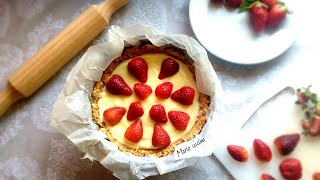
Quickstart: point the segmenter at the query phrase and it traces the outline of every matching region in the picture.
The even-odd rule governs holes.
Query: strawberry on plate
[[[141,83],[136,83],[134,86],[134,91],[139,98],[139,99],[143,100],[147,98],[152,92],[152,88],[149,85]]]
[[[284,4],[285,3],[280,2],[279,3],[275,5],[270,9],[267,20],[267,26],[268,28],[272,28],[277,27],[282,24],[286,17],[286,14],[291,12],[289,12]]]
[[[260,178],[260,180],[276,180],[273,176],[269,175],[270,174],[263,173]]]
[[[265,4],[261,3],[260,1],[256,1],[253,5],[250,10],[250,15],[249,13],[250,19],[250,21],[253,28],[254,32],[258,33],[264,31],[265,28],[268,20],[268,12]]]
[[[144,111],[140,102],[134,102],[130,104],[127,115],[127,118],[129,121],[137,119],[143,115],[144,113]]]
[[[267,6],[269,10],[278,3],[278,0],[261,0],[261,2]]]
[[[253,143],[254,153],[256,157],[260,160],[265,162],[269,162],[272,158],[272,153],[270,148],[266,143],[259,139],[254,139]]]
[[[243,0],[227,0],[225,1],[227,5],[228,6],[234,8],[239,7],[241,4]]]
[[[301,178],[302,176],[302,168],[301,164],[299,160],[294,158],[289,158],[291,159],[287,159],[283,161],[282,161],[279,167],[281,174],[285,179],[292,180],[297,180]]]
[[[294,150],[298,143],[300,139],[300,135],[297,133],[293,134],[290,134],[284,135],[277,137],[274,141],[274,143],[276,147],[282,156],[283,155],[287,155],[291,153]]]
[[[242,162],[243,162],[247,161],[249,153],[248,153],[247,149],[241,146],[237,145],[229,145],[228,144],[227,149],[231,157],[237,161]]]
[[[136,143],[140,141],[142,139],[143,135],[143,130],[142,121],[140,119],[136,119],[138,120],[134,120],[136,121],[130,125],[127,129],[124,136],[125,136],[126,139],[132,142]]]
[[[166,131],[162,128],[160,124],[156,123],[155,122],[154,129],[154,130],[152,138],[152,143],[154,147],[159,147],[164,148],[170,145],[171,141],[170,137]]]
[[[128,85],[121,76],[117,75],[113,75],[106,84],[106,89],[112,94],[117,95],[121,95],[130,96],[132,93],[132,91]]]
[[[129,62],[127,67],[130,74],[132,75],[138,80],[142,83],[146,83],[148,76],[148,66],[146,62],[143,58],[139,57],[134,57],[136,58],[131,58],[133,59]]]
[[[171,99],[174,99],[172,100],[176,101],[184,105],[189,105],[193,104],[193,100],[195,95],[195,90],[192,88],[188,86],[185,86],[181,88],[173,93],[172,92]]]
[[[161,104],[156,104],[158,105],[153,105],[150,110],[149,112],[150,118],[157,122],[162,123],[166,123],[168,120],[165,109]]]
[[[174,127],[178,130],[182,131],[186,130],[188,123],[190,119],[190,116],[186,113],[179,111],[169,111],[168,114],[168,116]]]
[[[113,108],[106,109],[103,114],[104,120],[104,121],[108,123],[112,126],[113,126],[120,122],[120,121],[126,112],[126,109],[122,107],[111,107]]]
[[[162,63],[159,75],[158,77],[160,80],[165,78],[168,77],[172,76],[178,72],[179,70],[179,63],[177,62],[172,58],[166,58]]]
[[[165,99],[169,98],[171,94],[173,86],[174,85],[170,82],[167,82],[163,83],[157,86],[155,90],[155,95],[160,98]]]

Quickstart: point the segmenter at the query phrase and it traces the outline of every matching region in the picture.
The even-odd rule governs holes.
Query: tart
[[[160,157],[171,155],[177,145],[194,138],[196,134],[199,134],[206,121],[206,115],[209,105],[210,97],[199,92],[196,85],[195,67],[180,50],[170,47],[159,47],[149,44],[145,44],[140,46],[125,48],[121,56],[112,61],[104,72],[100,81],[95,83],[92,94],[92,111],[93,121],[99,126],[99,130],[107,134],[108,140],[117,145],[120,151],[131,153],[138,156],[154,155]]]

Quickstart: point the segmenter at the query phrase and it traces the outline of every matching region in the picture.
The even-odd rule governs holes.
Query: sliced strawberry
[[[274,141],[274,143],[276,147],[282,156],[283,155],[287,155],[291,153],[295,148],[300,139],[300,135],[297,133],[293,134],[284,135],[277,137]]]
[[[126,112],[126,109],[122,107],[111,107],[113,108],[106,109],[103,114],[104,118],[104,121],[108,123],[112,126],[113,126],[120,122],[120,121]]]
[[[272,153],[270,148],[266,143],[259,139],[254,139],[253,143],[254,153],[257,158],[262,161],[268,162],[270,161],[272,157]]]
[[[182,87],[182,88],[178,90],[173,93],[172,92],[171,99],[174,99],[172,100],[176,101],[184,105],[190,105],[194,102],[193,101],[195,94],[195,90],[193,88],[186,86]]]
[[[159,147],[164,148],[170,145],[171,142],[170,137],[166,131],[157,123],[155,123],[153,135],[152,139],[152,143],[154,147]]]
[[[117,95],[121,95],[130,96],[132,94],[132,90],[130,88],[121,76],[117,75],[113,75],[106,84],[106,89],[112,94]]]
[[[279,169],[282,175],[285,179],[292,180],[297,180],[301,178],[302,176],[302,167],[300,161],[298,159],[290,158],[292,159],[287,159],[281,162]]]
[[[320,134],[320,118],[316,116],[310,124],[309,133],[311,136],[316,136]]]
[[[152,88],[149,85],[141,83],[136,83],[134,86],[134,90],[137,96],[142,100],[146,99],[152,92]]]
[[[228,144],[227,149],[232,158],[240,162],[244,162],[247,161],[248,157],[248,153],[247,149],[241,146],[237,145],[229,145]]]
[[[228,6],[231,7],[235,7],[233,8],[238,7],[241,5],[241,4],[243,0],[227,0],[225,1]]]
[[[311,180],[320,180],[320,172],[316,172],[314,173],[313,173],[312,177],[313,179]]]
[[[268,7],[268,9],[270,9],[278,3],[278,0],[262,0],[260,1]]]
[[[172,76],[178,72],[179,70],[179,63],[177,62],[172,58],[169,58],[165,59],[162,63],[160,71],[158,78],[160,79],[164,79],[164,78]]]
[[[254,3],[254,4],[250,10],[250,20],[251,24],[253,27],[254,32],[258,33],[263,31],[265,28],[267,23],[268,13],[266,7],[266,5],[262,4],[262,3],[258,1]]]
[[[136,143],[140,141],[142,139],[143,135],[143,130],[142,121],[139,119],[138,119],[128,127],[125,133],[125,138],[130,141]]]
[[[155,95],[160,98],[166,99],[170,97],[172,91],[173,85],[171,82],[166,82],[164,83],[163,83],[156,87],[155,91]]]
[[[162,123],[166,123],[168,120],[165,109],[161,104],[156,104],[158,105],[153,105],[150,110],[149,112],[150,118],[157,122]]]
[[[144,111],[140,102],[134,102],[130,104],[127,115],[127,119],[131,121],[132,120],[138,119],[140,117],[144,114]]]
[[[127,67],[130,74],[133,75],[136,79],[142,83],[146,83],[148,76],[148,66],[146,62],[143,58],[137,57],[133,58],[131,58],[133,59],[129,62]]]
[[[263,173],[261,176],[260,180],[276,180],[273,176],[269,175],[270,174]]]
[[[168,114],[168,116],[174,127],[178,130],[182,131],[186,130],[188,123],[190,119],[190,116],[186,113],[179,111],[169,111]]]

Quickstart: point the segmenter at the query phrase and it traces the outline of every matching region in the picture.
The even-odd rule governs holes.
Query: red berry
[[[174,127],[178,130],[182,131],[186,130],[188,123],[190,119],[190,116],[186,113],[179,111],[169,111],[168,114],[168,116]]]
[[[195,90],[193,88],[186,86],[182,87],[182,88],[178,90],[173,93],[172,93],[171,97],[173,100],[178,102],[184,105],[190,105],[194,102],[193,101],[195,94]]]
[[[143,58],[137,57],[133,58],[131,58],[133,59],[129,62],[127,67],[130,74],[133,75],[136,79],[142,83],[146,83],[148,76],[148,66],[146,62]]]
[[[179,70],[179,63],[177,62],[172,58],[169,58],[165,59],[162,63],[160,71],[158,78],[160,79],[164,79],[164,78],[172,76],[178,72]]]
[[[248,157],[248,151],[244,147],[236,145],[229,145],[228,144],[227,149],[232,158],[240,162],[244,162],[247,161]]]
[[[170,97],[172,91],[173,85],[171,82],[166,82],[164,83],[163,83],[156,87],[155,91],[155,95],[160,98],[166,99]]]
[[[276,147],[279,151],[281,155],[287,155],[291,153],[295,148],[300,139],[300,135],[297,133],[293,134],[284,135],[277,137],[274,141],[274,143]]]
[[[276,27],[283,23],[284,19],[286,18],[287,10],[284,4],[283,3],[279,3],[277,4],[271,8],[271,10],[269,11],[267,24],[268,28]]]
[[[260,180],[276,180],[274,177],[268,174],[264,173],[263,175],[262,173]]]
[[[120,121],[126,112],[126,109],[122,107],[111,107],[113,108],[106,109],[103,114],[104,118],[104,121],[108,123],[112,126],[113,126],[120,122]]]
[[[262,161],[269,162],[272,158],[272,153],[270,147],[265,143],[261,140],[259,139],[254,139],[253,144],[254,149],[254,153],[257,158]]]
[[[112,94],[117,95],[121,95],[130,96],[132,94],[132,90],[130,88],[121,76],[117,75],[113,75],[106,84],[106,89]]]
[[[268,13],[266,8],[265,5],[264,5],[258,1],[257,0],[250,10],[250,20],[251,24],[253,27],[254,32],[258,32],[256,33],[262,32],[265,28],[267,23]]]
[[[278,0],[262,0],[260,1],[268,7],[268,9],[270,9],[278,3]]]
[[[320,180],[320,172],[317,172],[313,173],[313,177],[312,175],[313,180]]]
[[[144,111],[140,102],[134,102],[130,104],[127,115],[127,119],[131,121],[132,120],[138,119],[140,117],[144,114]]]
[[[130,141],[136,143],[140,141],[142,139],[143,135],[143,130],[142,121],[138,119],[128,127],[125,133],[125,138]]]
[[[152,92],[152,88],[148,85],[141,83],[136,83],[134,86],[134,90],[137,96],[142,100],[146,99]]]
[[[157,122],[162,123],[166,123],[168,120],[165,109],[162,105],[158,104],[157,105],[153,105],[150,110],[149,112],[150,118]]]
[[[309,134],[312,136],[316,136],[320,134],[320,119],[319,117],[315,117],[313,121],[311,122],[309,130]]]
[[[240,6],[242,2],[242,0],[227,0],[225,1],[228,6],[231,7],[235,8]]]
[[[297,180],[301,178],[302,176],[302,167],[300,161],[296,159],[292,158],[291,159],[287,159],[281,162],[279,169],[282,175],[285,179],[292,180]]]
[[[152,138],[152,143],[154,147],[159,147],[163,148],[169,146],[171,142],[170,137],[166,131],[157,123],[155,123],[154,130]]]

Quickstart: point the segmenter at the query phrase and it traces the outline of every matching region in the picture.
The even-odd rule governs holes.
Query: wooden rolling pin
[[[117,10],[128,2],[128,0],[105,0],[104,2],[91,6],[72,22],[55,37],[51,40],[36,54],[30,59],[16,72],[11,76],[7,85],[3,92],[0,93],[0,118],[13,103],[20,99],[28,97],[31,95],[59,70],[68,62],[82,49],[94,39],[108,25],[111,15]]]

